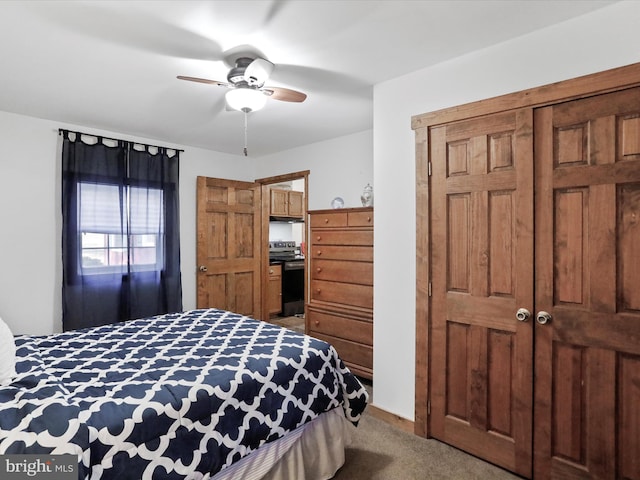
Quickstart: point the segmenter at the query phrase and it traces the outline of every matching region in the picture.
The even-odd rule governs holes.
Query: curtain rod
[[[102,135],[85,133],[66,129],[58,128],[58,134],[60,135],[65,132],[70,133],[77,135],[82,135],[105,139],[114,141],[119,142],[121,141],[133,144],[142,145],[146,147],[161,148],[168,150],[172,150],[178,152],[184,152],[184,150],[171,147],[163,147],[155,145],[146,144],[141,142],[131,141],[113,138]]]

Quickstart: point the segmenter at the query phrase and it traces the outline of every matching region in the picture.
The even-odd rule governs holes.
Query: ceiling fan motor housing
[[[227,78],[230,83],[236,86],[245,86],[257,88],[261,88],[269,77],[274,68],[274,64],[265,59],[259,58],[240,57],[236,59],[235,66],[229,72]]]
[[[235,67],[231,68],[227,76],[227,80],[234,85],[238,85],[242,83],[247,83],[245,76],[245,71],[247,67],[254,59],[246,57],[241,57],[236,60]]]

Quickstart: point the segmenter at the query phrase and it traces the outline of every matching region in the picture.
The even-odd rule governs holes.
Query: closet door
[[[520,322],[515,315],[520,308],[533,310],[533,194],[532,111],[528,109],[430,128],[432,249],[431,254],[432,281],[431,326],[431,432],[434,437],[525,476],[531,476],[533,324],[522,312]]]
[[[536,332],[535,370],[535,478],[640,479],[640,89],[631,89],[543,108],[535,112],[536,190],[536,312]]]

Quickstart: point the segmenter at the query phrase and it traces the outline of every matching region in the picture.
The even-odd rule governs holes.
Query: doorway
[[[306,237],[306,218],[308,207],[308,170],[255,180],[262,185],[262,262],[263,268],[262,297],[262,319],[304,332],[305,307],[307,302],[307,262],[305,253]],[[274,244],[280,257],[272,259]]]
[[[273,285],[282,286],[282,269],[270,269],[269,260],[270,219],[273,208],[289,208],[287,212],[277,211],[280,221],[288,216],[296,219],[297,231],[297,248],[304,250],[305,226],[306,213],[308,209],[308,170],[246,182],[218,178],[198,177],[197,182],[197,308],[221,308],[264,320],[270,320],[270,309],[274,296],[269,294]],[[306,278],[304,274],[302,281],[302,310],[299,321],[301,328],[304,323],[304,309],[307,301]],[[306,260],[302,254],[303,271],[306,271]],[[299,189],[299,194],[293,194],[293,184]],[[275,292],[280,302],[282,289]],[[300,285],[295,292],[300,297]]]

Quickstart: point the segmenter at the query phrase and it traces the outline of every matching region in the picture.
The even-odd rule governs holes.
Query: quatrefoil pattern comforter
[[[21,336],[16,338],[18,376],[11,385],[0,387],[0,453],[70,453],[78,455],[80,478],[102,479],[189,478],[208,478],[263,445],[283,436],[323,413],[337,407],[343,407],[347,419],[356,424],[367,403],[367,392],[344,365],[333,347],[322,341],[227,311],[197,310],[46,336]]]

